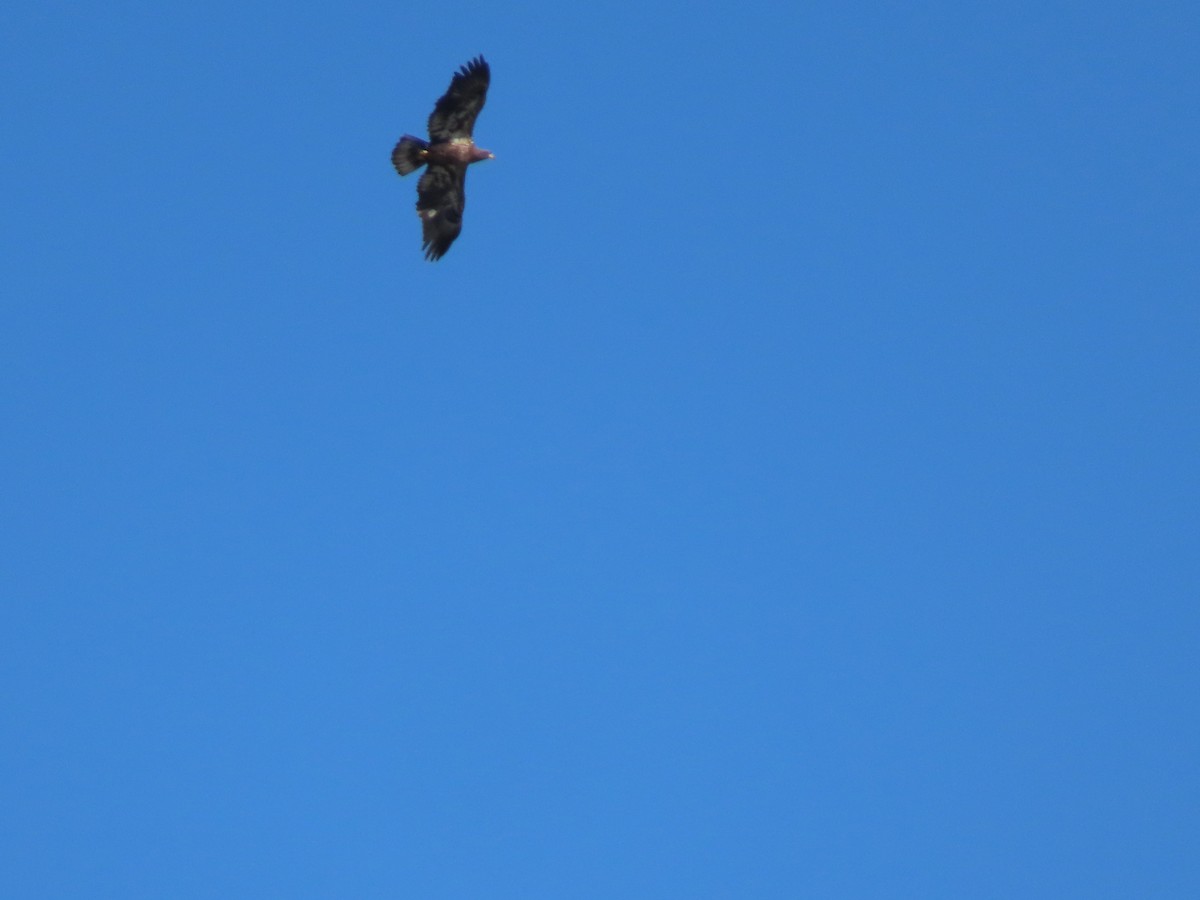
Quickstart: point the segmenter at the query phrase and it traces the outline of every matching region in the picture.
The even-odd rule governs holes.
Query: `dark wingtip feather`
[[[490,67],[482,55],[479,55],[460,67],[458,74],[464,76],[470,76],[479,73],[490,75]]]
[[[438,239],[424,244],[422,248],[425,251],[424,258],[429,261],[437,261],[447,252],[453,240]]]

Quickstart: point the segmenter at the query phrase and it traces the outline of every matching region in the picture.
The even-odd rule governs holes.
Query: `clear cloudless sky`
[[[3,215],[0,219],[0,894],[5,897],[656,898],[1192,898],[1200,896],[1200,314],[1200,6],[1189,2],[624,2],[85,3],[16,1],[0,10]],[[464,234],[440,263],[422,260],[414,178],[399,179],[388,158],[401,132],[419,132],[454,70],[480,52],[492,63],[492,89],[475,136],[498,157],[470,170]]]

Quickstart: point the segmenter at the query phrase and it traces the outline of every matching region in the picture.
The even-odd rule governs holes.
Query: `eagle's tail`
[[[400,140],[392,152],[392,162],[398,173],[402,176],[409,174],[424,165],[428,142],[416,137],[405,134]]]

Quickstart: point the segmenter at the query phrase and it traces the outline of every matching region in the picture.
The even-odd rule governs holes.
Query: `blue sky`
[[[593,3],[464,3],[422,10],[396,3],[10,4],[1,12],[4,193],[0,376],[1,543],[0,892],[9,897],[1193,897],[1200,894],[1198,396],[1200,14],[1193,3]],[[471,169],[464,234],[440,263],[422,260],[413,180],[396,177],[388,156],[400,133],[420,130],[454,69],[479,52],[491,61],[494,84],[475,136],[498,157]]]

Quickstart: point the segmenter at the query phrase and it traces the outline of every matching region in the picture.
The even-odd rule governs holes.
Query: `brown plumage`
[[[481,55],[459,69],[452,79],[449,89],[437,102],[428,122],[429,141],[405,134],[392,151],[392,162],[398,173],[404,176],[425,165],[427,169],[418,182],[417,212],[422,221],[425,259],[436,260],[445,254],[462,229],[462,217],[465,206],[465,173],[470,164],[495,157],[491,152],[475,146],[472,136],[475,121],[485,102],[490,80],[490,68]]]

